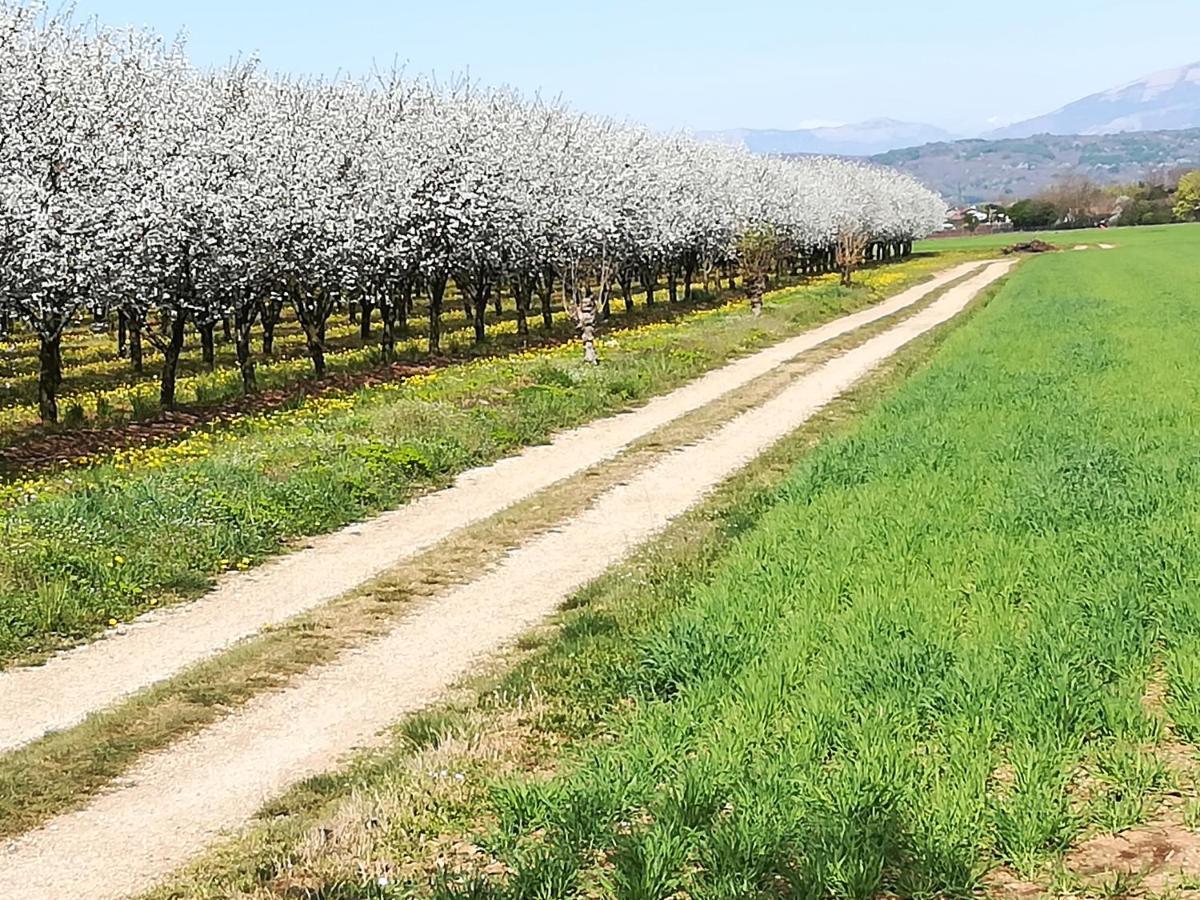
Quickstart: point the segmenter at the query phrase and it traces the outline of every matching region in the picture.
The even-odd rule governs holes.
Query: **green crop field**
[[[1197,821],[1194,748],[1200,734],[1200,375],[1196,352],[1200,227],[1121,232],[1117,250],[1054,254],[1027,261],[985,308],[947,336],[928,364],[840,435],[803,456],[777,488],[739,498],[700,555],[679,551],[649,569],[615,575],[581,597],[560,633],[472,707],[429,712],[406,725],[398,748],[341,779],[311,785],[274,811],[311,825],[382,816],[351,852],[335,841],[324,851],[276,836],[268,862],[232,866],[239,884],[274,892],[285,869],[346,898],[430,894],[441,897],[968,897],[1002,876],[1025,879],[1059,894],[1087,891],[1068,854],[1087,838],[1145,824]],[[461,787],[429,786],[428,765],[458,767]],[[363,874],[382,861],[397,877],[394,894]],[[506,721],[505,748],[472,755],[468,747],[495,735]]]
[[[614,723],[612,739],[580,749],[558,779],[509,783],[496,793],[496,844],[528,883],[612,877],[624,896],[658,897],[684,888],[700,896],[742,897],[783,884],[788,897],[969,894],[988,867],[1006,862],[1031,875],[1090,828],[1116,831],[1150,816],[1170,774],[1155,752],[1172,722],[1181,739],[1200,738],[1200,597],[1199,368],[1196,364],[1196,282],[1200,229],[1145,238],[1117,253],[1063,254],[1027,264],[985,312],[950,340],[936,361],[846,438],[821,448],[780,488],[773,509],[730,548],[717,572],[687,587],[688,601],[643,640],[625,676],[635,709]],[[1165,709],[1151,709],[1143,702],[1156,678],[1165,679]],[[584,864],[597,849],[610,861],[610,869]]]
[[[1068,250],[1080,244],[1096,245],[1100,243],[1121,244],[1141,244],[1147,241],[1157,241],[1161,235],[1182,229],[1186,231],[1194,227],[1189,225],[1169,225],[1165,226],[1098,228],[1071,230],[1052,230],[1029,232],[1012,232],[996,234],[947,238],[932,238],[917,242],[914,249],[918,252],[940,252],[952,249],[997,250],[1015,244],[1038,239]]]

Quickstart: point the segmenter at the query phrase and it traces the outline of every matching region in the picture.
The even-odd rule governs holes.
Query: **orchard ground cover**
[[[136,372],[127,357],[120,356],[111,321],[97,334],[87,326],[74,327],[63,339],[63,383],[59,393],[63,412],[62,423],[50,433],[71,432],[79,427],[100,428],[159,417],[163,413],[158,404],[160,356],[147,346],[143,372]],[[0,447],[46,434],[38,415],[38,339],[18,326],[6,337],[0,337]],[[443,323],[441,358],[462,360],[569,341],[575,327],[559,306],[553,307],[553,326],[533,325],[527,338],[518,334],[516,315],[506,297],[504,311],[492,320],[487,343],[475,343],[471,320],[462,315],[454,286],[447,289],[448,312]],[[178,403],[190,411],[236,402],[243,393],[233,342],[223,337],[217,328],[213,368],[206,366],[196,334],[189,334],[178,365]],[[315,388],[302,326],[286,308],[273,332],[273,352],[260,358],[256,367],[258,386],[264,390]],[[379,339],[380,326],[376,316],[366,339],[359,323],[345,319],[329,323],[324,344],[329,375],[352,375],[378,370],[382,363]],[[721,291],[706,291],[697,286],[686,305],[659,303],[623,311],[619,298],[604,330],[619,331],[631,326],[670,320],[682,311],[724,304],[729,296]],[[397,337],[393,361],[402,364],[427,363],[428,323],[419,305],[403,333]],[[658,290],[665,299],[665,285]]]
[[[970,322],[913,350],[930,362],[835,437],[805,454],[792,441],[756,470],[788,468],[781,483],[759,491],[750,474],[717,499],[725,505],[682,523],[658,546],[577,597],[558,628],[529,638],[525,659],[482,690],[405,722],[397,746],[338,777],[315,781],[268,809],[262,828],[159,896],[228,896],[235,886],[256,896],[471,897],[969,896],[1021,878],[1056,895],[1124,894],[1163,884],[1127,870],[1171,864],[1153,853],[1085,869],[1078,864],[1097,837],[1154,823],[1187,831],[1200,820],[1195,763],[1200,727],[1199,456],[1200,414],[1193,334],[1200,228],[1144,233],[1108,253],[1066,253],[1029,260]]]
[[[415,491],[441,484],[458,471],[545,438],[550,432],[626,406],[675,385],[732,357],[893,293],[949,264],[950,258],[926,257],[863,273],[863,285],[846,291],[827,276],[772,296],[765,316],[752,320],[739,302],[609,336],[604,348],[605,364],[594,370],[579,363],[577,345],[527,352],[450,367],[400,383],[314,399],[289,410],[248,418],[200,432],[180,442],[125,451],[49,474],[0,484],[6,538],[0,554],[0,658],[8,659],[60,645],[172,600],[197,594],[223,569],[248,568],[295,537],[317,534],[401,502]]]

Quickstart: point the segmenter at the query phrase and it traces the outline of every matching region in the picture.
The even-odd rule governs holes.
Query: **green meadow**
[[[1164,791],[1185,788],[1161,751],[1168,742],[1200,739],[1200,370],[1196,354],[1200,228],[1138,233],[1115,251],[1059,254],[1026,262],[988,307],[951,335],[933,361],[846,434],[819,447],[773,492],[767,510],[729,544],[716,568],[675,586],[681,601],[602,677],[628,700],[594,738],[571,748],[556,777],[498,780],[488,802],[498,825],[481,839],[515,873],[504,882],[478,882],[438,889],[453,896],[569,896],[581,891],[629,897],[788,897],[970,896],[997,866],[1035,879],[1087,833],[1119,831],[1156,816]]]

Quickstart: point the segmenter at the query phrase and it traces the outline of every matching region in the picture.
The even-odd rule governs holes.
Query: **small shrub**
[[[549,363],[545,363],[536,367],[531,374],[536,384],[568,388],[573,386],[576,382],[571,373],[555,365]]]
[[[152,418],[158,414],[159,410],[157,398],[144,392],[130,392],[130,403],[132,418],[137,419],[145,419]]]
[[[77,402],[72,402],[66,408],[62,418],[62,424],[68,427],[76,428],[83,426],[86,420],[86,414],[82,405]]]
[[[103,394],[96,394],[95,401],[96,417],[98,421],[105,422],[111,421],[114,417],[114,409],[110,400]]]

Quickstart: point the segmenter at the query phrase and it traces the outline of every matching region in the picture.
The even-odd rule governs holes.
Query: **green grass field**
[[[803,455],[775,488],[739,493],[644,565],[628,567],[578,597],[558,634],[470,705],[431,711],[406,724],[395,749],[340,778],[310,784],[268,811],[281,819],[207,869],[208,885],[230,881],[277,897],[298,880],[327,897],[783,897],[974,897],[998,869],[1038,882],[1053,893],[1085,892],[1063,855],[1085,838],[1159,820],[1196,824],[1195,745],[1200,736],[1200,368],[1196,352],[1200,227],[1112,232],[1118,250],[1050,255],[1027,261],[985,308],[943,338],[930,362],[849,428]],[[324,850],[298,837],[313,825],[330,826]],[[210,896],[194,882],[160,896]],[[445,787],[430,765],[458,778]]]
[[[1091,244],[1106,243],[1119,244],[1130,243],[1137,244],[1158,240],[1161,235],[1194,228],[1190,225],[1168,225],[1164,226],[1124,227],[1103,229],[1055,230],[1028,232],[1014,232],[998,234],[948,238],[935,238],[917,242],[914,247],[915,252],[941,252],[951,250],[997,250],[1018,243],[1039,239],[1068,250],[1079,244]]]
[[[1154,752],[1165,726],[1142,702],[1156,672],[1167,678],[1166,713],[1186,738],[1198,737],[1200,517],[1200,410],[1194,332],[1200,230],[1187,228],[1109,254],[1065,254],[1027,264],[987,310],[951,339],[931,367],[870,416],[853,435],[818,449],[779,492],[773,509],[731,547],[717,573],[687,588],[688,603],[644,639],[624,676],[635,709],[613,723],[613,739],[578,749],[563,775],[548,782],[517,780],[498,787],[493,802],[501,824],[491,838],[523,882],[571,886],[604,879],[626,897],[662,897],[682,888],[697,896],[745,897],[782,885],[788,897],[970,894],[985,868],[1003,862],[1031,874],[1088,828],[1122,829],[1150,815],[1168,774]],[[1086,795],[1073,789],[1081,771],[1096,783]],[[584,863],[598,850],[608,866]]]

